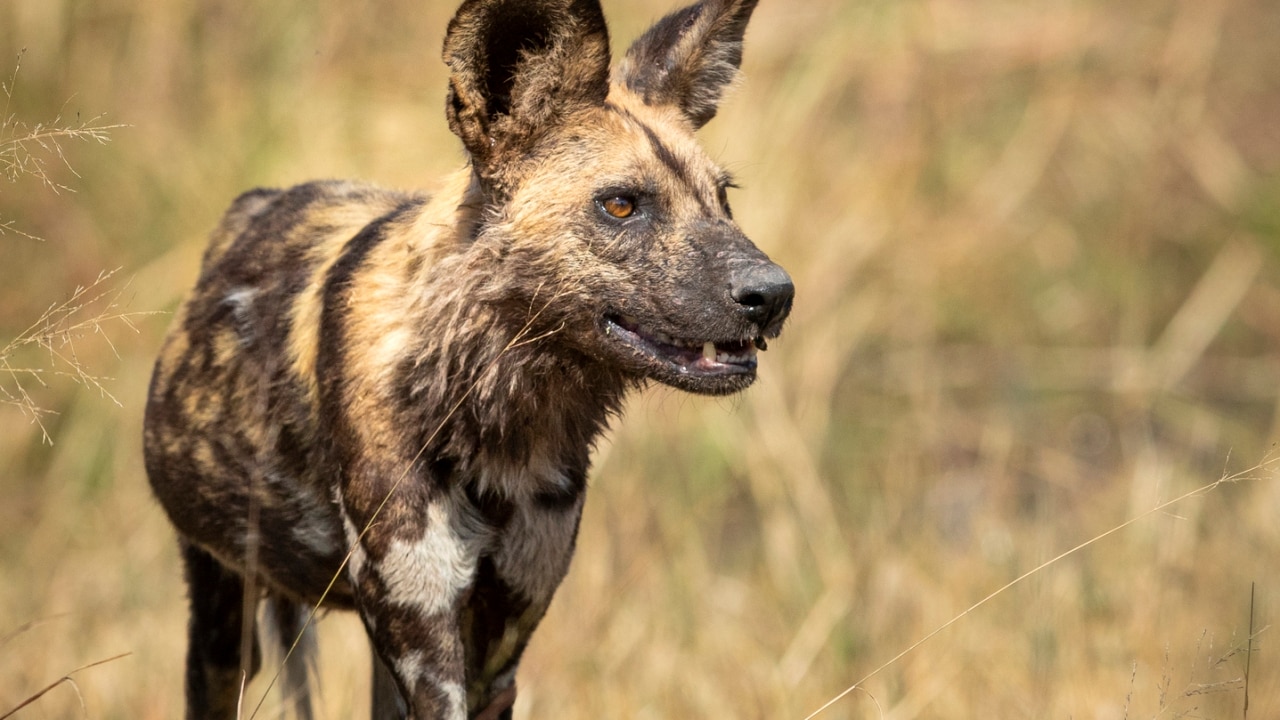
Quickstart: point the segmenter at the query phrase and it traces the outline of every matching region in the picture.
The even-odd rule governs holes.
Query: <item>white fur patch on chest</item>
[[[377,562],[376,569],[387,590],[387,599],[400,606],[416,608],[425,616],[434,616],[452,607],[460,593],[470,585],[475,575],[482,545],[475,533],[468,530],[447,502],[434,502],[428,507],[426,529],[418,539],[392,541],[384,556]]]

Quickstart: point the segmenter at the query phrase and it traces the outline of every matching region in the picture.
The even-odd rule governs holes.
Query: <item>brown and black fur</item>
[[[431,198],[345,182],[317,182],[282,190],[253,190],[236,200],[211,239],[196,288],[177,315],[153,376],[146,420],[145,464],[156,495],[179,531],[191,598],[186,685],[189,718],[235,718],[240,682],[262,662],[253,629],[258,600],[267,599],[286,645],[314,606],[357,610],[375,651],[374,718],[510,717],[516,662],[570,564],[593,443],[630,390],[653,380],[696,393],[723,394],[745,389],[755,377],[755,349],[777,335],[792,303],[791,280],[740,232],[724,198],[729,179],[698,147],[692,133],[710,119],[740,63],[742,37],[756,0],[707,0],[667,16],[634,44],[611,78],[608,36],[598,0],[466,0],[449,26],[443,55],[452,72],[446,114],[472,161]],[[306,694],[295,674],[289,691]]]

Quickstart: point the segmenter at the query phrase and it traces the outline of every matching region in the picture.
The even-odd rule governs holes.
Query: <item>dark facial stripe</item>
[[[695,187],[687,165],[667,147],[655,130],[626,109],[610,103],[607,106],[612,109],[642,129],[656,157],[678,178],[691,188]]]
[[[651,145],[655,154],[661,162],[679,178],[688,185],[693,186],[686,166],[662,141],[656,132],[646,124],[639,123]]]

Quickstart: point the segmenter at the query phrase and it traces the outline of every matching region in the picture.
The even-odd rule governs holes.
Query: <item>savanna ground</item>
[[[866,682],[820,718],[1244,718],[1246,665],[1250,718],[1280,716],[1280,654],[1270,626],[1280,615],[1280,476],[1269,466],[1153,514],[1152,508],[1224,476],[1274,461],[1280,402],[1280,4],[1266,0],[915,0],[763,0],[748,36],[744,81],[702,138],[745,186],[730,198],[748,235],[792,272],[799,290],[793,321],[763,357],[760,382],[742,398],[708,401],[657,388],[637,397],[599,450],[574,567],[523,663],[517,718],[802,718],[858,680]],[[54,326],[50,349],[9,348],[5,363],[70,375],[0,375],[0,566],[0,716],[73,668],[125,652],[129,656],[84,671],[18,713],[17,718],[172,718],[180,715],[185,599],[172,533],[146,488],[138,445],[146,383],[167,315],[111,320],[119,311],[170,311],[194,279],[204,236],[231,198],[245,188],[337,176],[426,188],[462,157],[443,120],[442,36],[453,2],[365,1],[9,0],[0,4],[0,76],[27,49],[12,89],[0,154],[37,123],[111,125],[109,144],[64,137],[65,164],[37,146],[60,193],[10,164],[0,192],[0,348],[106,269],[109,294],[72,317],[104,322],[69,334]],[[354,620],[335,614],[321,620],[322,718],[362,717],[368,656]],[[1142,519],[1014,585],[896,661],[890,660],[988,594],[1067,549],[1144,513]],[[606,2],[618,53],[647,23],[676,4]],[[261,716],[275,717],[280,699],[268,694]]]

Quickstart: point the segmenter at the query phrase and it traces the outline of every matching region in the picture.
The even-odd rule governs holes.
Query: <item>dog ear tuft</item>
[[[714,117],[724,90],[736,77],[741,64],[743,36],[757,0],[706,0],[665,16],[631,46],[617,71],[616,81],[639,95],[649,105],[672,105],[678,107],[696,130]]]
[[[482,178],[512,154],[524,152],[545,131],[576,110],[603,103],[608,91],[609,42],[604,18],[598,0],[466,0],[449,25],[442,54],[451,71],[446,112],[451,129],[461,138]]]

